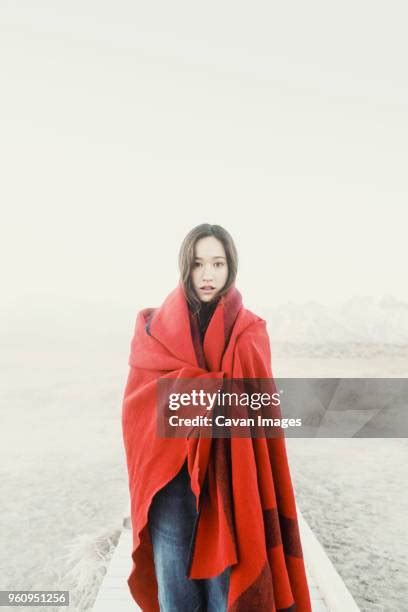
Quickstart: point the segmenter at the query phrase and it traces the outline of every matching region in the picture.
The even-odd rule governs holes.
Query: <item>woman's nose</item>
[[[210,280],[213,278],[213,274],[211,268],[205,268],[203,272],[203,280]]]

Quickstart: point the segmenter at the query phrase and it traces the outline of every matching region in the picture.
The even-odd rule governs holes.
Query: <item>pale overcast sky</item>
[[[24,298],[29,309],[32,303],[62,298],[110,301],[118,304],[157,305],[178,282],[177,258],[180,242],[190,228],[202,221],[224,225],[236,240],[241,261],[237,284],[247,304],[272,305],[290,300],[332,303],[358,294],[380,297],[387,293],[406,301],[407,221],[408,75],[407,11],[405,2],[346,1],[340,2],[180,2],[19,0],[0,4],[0,84],[1,242],[3,309]]]

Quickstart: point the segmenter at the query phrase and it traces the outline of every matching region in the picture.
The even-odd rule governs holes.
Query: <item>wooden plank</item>
[[[359,612],[359,609],[344,583],[311,530],[298,508],[298,515],[307,576],[311,598],[313,612]],[[102,583],[93,608],[93,612],[142,612],[131,596],[128,586],[127,579],[131,570],[132,562],[131,558],[132,536],[128,514],[124,520],[124,526],[118,544],[110,562],[107,573]]]
[[[310,528],[298,507],[297,508],[298,517],[305,563],[309,574],[317,586],[322,598],[322,602],[317,602],[316,612],[322,612],[325,610],[331,612],[361,612],[343,580],[336,570],[323,548]],[[322,608],[322,603],[326,606]]]

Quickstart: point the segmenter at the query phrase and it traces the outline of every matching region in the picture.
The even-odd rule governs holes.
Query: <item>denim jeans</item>
[[[158,593],[160,608],[160,612],[226,612],[230,573],[231,567],[226,568],[219,576],[207,579],[192,579],[187,577],[187,566],[189,559],[190,546],[198,514],[195,505],[195,496],[191,489],[186,460],[184,465],[175,477],[154,496],[149,511],[149,529],[153,550],[155,569],[158,585]]]

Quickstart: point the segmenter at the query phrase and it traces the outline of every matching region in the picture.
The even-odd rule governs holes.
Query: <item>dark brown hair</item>
[[[203,223],[193,228],[185,237],[181,245],[178,258],[180,274],[180,278],[186,298],[190,306],[196,311],[200,308],[201,302],[196,293],[192,282],[191,275],[195,259],[195,245],[198,240],[205,237],[213,236],[220,241],[223,245],[226,255],[228,267],[228,274],[226,283],[220,292],[212,299],[216,300],[226,293],[235,281],[238,267],[238,254],[233,239],[226,229],[219,225],[214,225]]]

